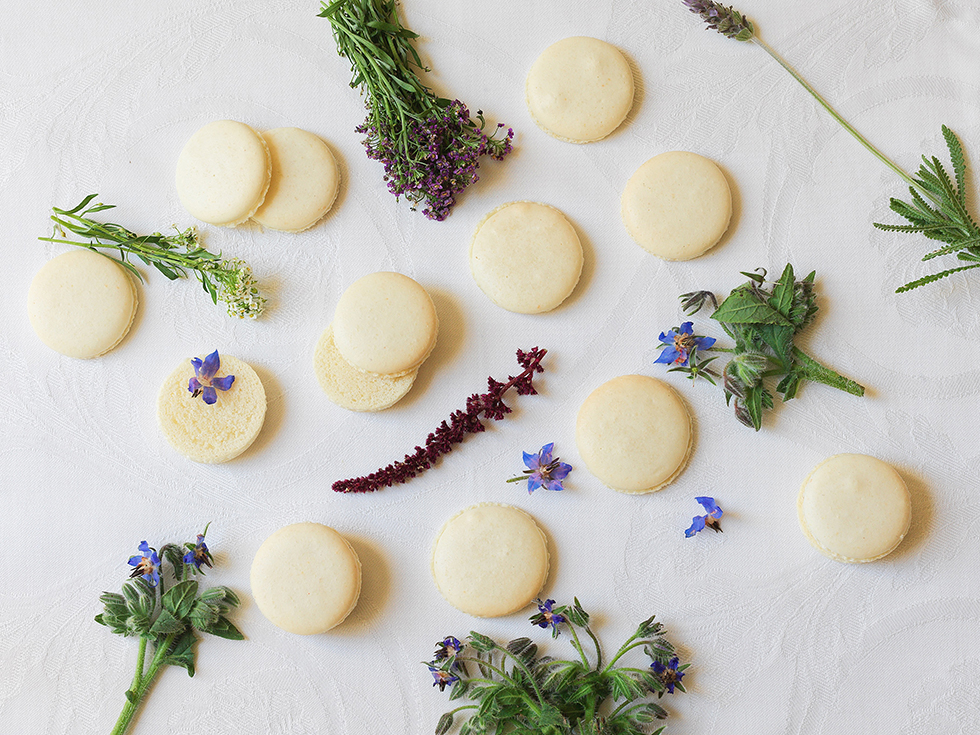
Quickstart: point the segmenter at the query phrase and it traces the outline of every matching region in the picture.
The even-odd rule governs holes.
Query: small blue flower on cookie
[[[216,349],[214,352],[206,356],[203,361],[196,357],[191,359],[191,363],[194,368],[195,376],[189,379],[188,390],[192,395],[192,399],[202,395],[205,403],[212,406],[217,400],[216,390],[226,391],[230,389],[235,379],[233,375],[221,377],[215,377],[220,365],[219,353]]]

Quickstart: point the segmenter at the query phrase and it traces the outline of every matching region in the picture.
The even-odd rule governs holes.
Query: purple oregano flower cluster
[[[444,420],[436,430],[428,435],[424,447],[418,445],[412,454],[406,455],[403,461],[390,464],[386,467],[364,477],[335,481],[332,486],[335,492],[354,493],[371,492],[381,488],[404,483],[433,466],[439,457],[452,451],[454,445],[463,441],[468,434],[486,431],[480,417],[499,421],[512,410],[502,401],[503,395],[513,387],[519,395],[537,395],[533,382],[533,375],[544,371],[541,362],[547,351],[536,347],[527,352],[517,350],[517,361],[524,369],[517,377],[509,376],[508,383],[501,383],[492,377],[488,378],[488,393],[474,394],[467,399],[465,411],[457,410],[451,414],[448,422]]]
[[[513,130],[509,128],[503,138],[498,139],[484,133],[485,121],[481,111],[477,112],[479,126],[472,120],[466,106],[460,100],[454,100],[443,108],[433,107],[430,116],[423,121],[413,120],[404,128],[378,115],[371,114],[355,131],[366,136],[363,142],[369,158],[383,162],[388,190],[397,197],[404,196],[414,204],[424,204],[423,214],[430,219],[441,221],[448,217],[459,193],[478,180],[479,159],[486,154],[499,161],[512,150]],[[498,123],[497,129],[503,128],[503,123]]]

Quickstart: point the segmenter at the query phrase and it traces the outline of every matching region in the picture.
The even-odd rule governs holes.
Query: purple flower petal
[[[188,392],[194,393],[202,388],[202,384],[200,382],[197,377],[190,377],[188,384]]]
[[[540,465],[548,465],[552,460],[552,454],[554,446],[553,441],[543,446],[539,453],[539,461]]]
[[[130,558],[127,563],[131,566],[135,567],[140,565],[144,557],[141,555],[137,555]]]
[[[689,335],[693,335],[693,322],[689,321],[684,323],[680,326],[679,333]]]
[[[569,473],[572,469],[572,466],[569,464],[561,462],[558,466],[551,474],[552,478],[558,480],[562,480],[566,478]]]
[[[538,470],[540,466],[539,454],[530,454],[522,451],[523,456],[523,460],[527,468],[533,470]]]
[[[205,404],[212,405],[216,402],[217,398],[215,388],[210,385],[203,387],[202,391],[203,399]]]
[[[209,381],[213,378],[220,366],[220,359],[218,351],[216,349],[204,359],[203,364],[197,376],[203,379]]]
[[[695,337],[695,343],[698,349],[707,350],[711,348],[716,342],[716,338],[706,337]]]
[[[722,511],[715,501],[714,498],[705,496],[699,496],[694,499],[703,506],[708,513],[710,515],[714,518],[720,518],[722,515]]]
[[[659,339],[663,344],[672,345],[674,344],[675,331],[671,330],[667,333],[661,332]]]
[[[540,475],[531,474],[528,478],[528,492],[530,495],[533,491],[542,487],[542,480]]]
[[[656,364],[672,364],[677,360],[681,353],[671,344],[671,345],[665,347],[658,358],[653,362]]]
[[[200,358],[194,357],[190,361],[195,371],[195,376],[200,377],[200,373],[202,365],[203,364]]]
[[[226,392],[232,385],[235,379],[235,375],[229,375],[218,378],[212,378],[211,383],[213,387]]]
[[[692,524],[685,532],[685,536],[688,538],[692,537],[705,528],[706,516],[695,516],[692,520]]]

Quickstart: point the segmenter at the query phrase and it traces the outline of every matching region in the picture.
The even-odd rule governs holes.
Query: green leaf
[[[205,630],[206,633],[230,640],[244,640],[244,635],[226,618],[221,616],[217,622]]]
[[[641,698],[645,695],[645,689],[633,676],[626,672],[614,669],[608,673],[610,682],[612,686],[612,695],[615,700],[621,699],[625,699],[630,701]]]
[[[755,430],[757,431],[761,430],[763,402],[763,396],[766,390],[761,386],[752,386],[747,389],[745,398],[743,402]]]
[[[172,644],[163,661],[165,665],[179,666],[187,670],[189,676],[193,677],[195,672],[193,647],[197,637],[192,628],[187,628],[181,636]]]
[[[771,307],[788,319],[790,314],[790,309],[792,305],[795,282],[795,277],[792,265],[787,263],[780,278],[776,283],[773,289],[772,294],[768,302]]]
[[[199,599],[195,604],[188,618],[188,620],[193,627],[199,630],[206,632],[209,628],[217,623],[222,611],[219,605],[204,602],[203,599]]]
[[[196,580],[191,579],[179,582],[169,589],[162,598],[162,604],[165,610],[169,611],[175,618],[182,619],[188,617],[194,605],[198,589],[198,584]]]
[[[440,717],[435,730],[435,735],[445,735],[451,728],[453,724],[454,716],[452,712],[447,712]]]
[[[523,637],[510,641],[506,646],[507,651],[527,665],[532,662],[537,654],[538,647],[529,638]]]
[[[496,648],[496,643],[490,638],[484,635],[471,631],[470,636],[470,643],[477,651],[486,652],[490,651]]]
[[[170,611],[163,609],[154,622],[149,632],[153,635],[161,637],[182,631],[187,627],[183,620],[172,615]]]
[[[466,695],[469,688],[469,684],[464,678],[459,678],[451,687],[449,699],[454,700],[461,698]]]
[[[767,304],[760,301],[754,293],[744,290],[736,289],[718,308],[711,316],[714,320],[724,323],[740,325],[747,324],[776,324],[792,326],[791,322],[777,311]]]

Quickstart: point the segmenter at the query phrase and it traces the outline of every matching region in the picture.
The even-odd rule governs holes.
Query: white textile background
[[[858,145],[761,49],[707,32],[678,0],[467,3],[403,0],[401,17],[416,32],[434,89],[516,129],[515,152],[503,163],[488,161],[447,222],[431,222],[388,194],[353,130],[365,112],[315,2],[59,0],[42,4],[8,2],[0,35],[0,213],[5,224],[0,312],[0,733],[108,733],[116,719],[134,668],[137,645],[94,623],[102,590],[118,590],[138,543],[191,540],[207,521],[218,563],[207,579],[239,590],[245,605],[234,617],[247,641],[204,640],[198,646],[197,675],[167,669],[138,717],[135,733],[430,733],[448,704],[423,666],[440,637],[479,630],[502,640],[531,634],[553,655],[571,653],[564,638],[552,643],[521,614],[481,622],[444,603],[429,576],[430,543],[446,518],[476,501],[509,502],[531,512],[551,538],[553,568],[544,594],[563,603],[578,595],[607,647],[618,646],[640,620],[656,612],[690,666],[687,694],[666,698],[669,733],[980,733],[978,414],[980,407],[980,276],[970,272],[902,296],[894,288],[940,266],[917,261],[931,246],[921,237],[877,232],[871,222],[897,222],[887,200],[906,191],[899,179]],[[115,350],[93,361],[67,359],[42,346],[26,320],[26,293],[35,271],[67,247],[44,243],[51,206],[70,207],[90,192],[117,206],[110,218],[140,232],[195,224],[176,198],[172,173],[180,148],[197,127],[227,117],[264,129],[295,125],[324,137],[340,161],[344,181],[334,212],[300,235],[200,226],[207,247],[249,260],[271,297],[267,316],[253,323],[231,320],[192,282],[169,282],[148,267],[133,331]],[[923,152],[947,160],[939,126],[956,130],[974,167],[980,165],[980,13],[972,0],[829,0],[819,3],[739,2],[768,41],[885,153],[910,172]],[[676,295],[698,288],[725,294],[757,266],[779,271],[788,260],[803,274],[816,269],[820,313],[804,339],[808,352],[869,388],[862,400],[815,384],[768,416],[759,434],[739,426],[717,390],[655,367],[658,333],[683,321]],[[405,272],[430,290],[441,318],[440,341],[409,396],[390,411],[350,414],[327,401],[312,374],[312,350],[348,283],[378,269]],[[696,443],[687,471],[661,493],[636,497],[616,494],[591,477],[576,453],[573,425],[580,402],[600,383],[628,372],[662,377],[680,391],[695,417]],[[505,312],[482,295],[467,271],[467,246],[476,224],[493,207],[518,198],[546,202],[564,211],[583,238],[587,263],[575,294],[555,312],[529,317]],[[872,565],[839,565],[812,550],[797,527],[797,487],[816,463],[840,451],[869,453],[895,465],[913,493],[913,528],[896,553]],[[361,602],[343,625],[323,636],[295,637],[268,624],[249,597],[248,573],[254,551],[277,527],[306,519],[329,524],[350,539],[364,566]],[[648,157],[681,148],[715,159],[730,179],[735,205],[730,231],[715,249],[693,262],[664,263],[634,245],[619,220],[619,197],[627,179]],[[270,399],[266,426],[250,451],[226,465],[199,466],[174,453],[156,428],[155,397],[162,380],[183,359],[217,349],[254,365]],[[593,35],[622,49],[634,64],[638,96],[627,122],[607,140],[582,147],[559,142],[534,127],[522,98],[525,72],[546,45],[571,35]],[[515,411],[410,483],[366,496],[337,496],[329,484],[399,459],[492,376],[514,374],[516,348],[548,348],[539,397],[508,397]],[[550,441],[575,468],[563,493],[534,493],[503,481],[522,470],[521,454]],[[725,511],[724,533],[683,538],[700,494],[714,495]],[[704,316],[702,332],[723,336]]]

